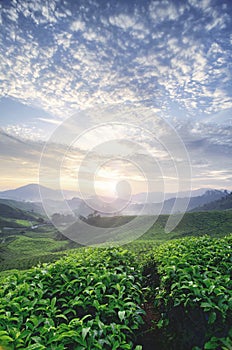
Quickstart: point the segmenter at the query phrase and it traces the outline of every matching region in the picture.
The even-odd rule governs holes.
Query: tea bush
[[[121,249],[86,249],[81,249],[81,253],[68,256],[50,265],[46,264],[23,273],[14,275],[2,281],[2,287],[0,293],[0,345],[9,347],[9,349],[46,350],[52,349],[56,350],[69,349],[107,349],[111,350],[120,349],[133,349],[134,333],[142,323],[142,315],[143,311],[140,306],[143,300],[143,292],[141,284],[141,274],[133,254]]]
[[[232,235],[222,239],[215,239],[205,236],[198,238],[187,238],[170,242],[162,245],[154,250],[153,256],[149,264],[157,269],[159,277],[157,285],[153,285],[155,302],[155,306],[159,309],[162,316],[158,324],[159,327],[168,330],[171,341],[176,345],[173,349],[232,349],[232,333],[231,329],[232,311],[232,257],[231,253]]]

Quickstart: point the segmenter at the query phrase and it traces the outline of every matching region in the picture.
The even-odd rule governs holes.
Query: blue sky
[[[101,111],[125,106],[128,117],[121,119],[117,112],[117,121],[134,124],[134,113],[129,112],[138,107],[142,117],[148,109],[154,113],[154,120],[150,119],[149,130],[157,129],[157,118],[163,118],[174,127],[184,142],[192,164],[192,188],[211,187],[232,189],[231,163],[232,97],[232,2],[219,0],[153,1],[108,1],[93,0],[73,1],[37,1],[13,0],[1,1],[0,42],[1,67],[0,72],[1,85],[0,116],[1,123],[0,138],[3,167],[1,186],[2,189],[37,181],[40,153],[45,141],[49,142],[52,132],[68,117],[86,110],[93,111],[97,105]],[[101,116],[93,113],[92,121],[101,120]],[[80,117],[80,125],[84,128],[86,121]],[[120,131],[116,130],[111,137],[118,137]],[[78,151],[83,155],[83,147],[78,146]],[[128,139],[128,131],[123,131],[124,137]],[[140,140],[141,144],[146,144],[146,137]],[[164,173],[168,170],[163,163],[162,168]],[[71,188],[66,177],[65,186]],[[166,188],[172,190],[171,182]],[[130,170],[121,169],[124,174]],[[15,170],[19,176],[15,180]],[[136,191],[143,190],[138,185]],[[149,147],[153,147],[150,139]]]

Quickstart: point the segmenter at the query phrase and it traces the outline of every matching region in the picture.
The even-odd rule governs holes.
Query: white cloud
[[[22,124],[24,125],[18,124],[14,124],[16,125],[10,125],[3,128],[1,129],[4,131],[9,135],[16,136],[14,137],[19,137],[20,139],[31,140],[39,140],[44,139],[45,134],[43,130],[38,128],[37,126],[29,126]]]
[[[231,68],[228,61],[230,50],[226,50],[216,37],[207,37],[207,51],[204,42],[204,35],[195,37],[194,30],[207,34],[207,26],[218,18],[223,18],[224,24],[229,19],[215,7],[211,8],[208,0],[198,1],[192,0],[183,4],[165,1],[154,1],[150,3],[149,12],[152,24],[143,11],[139,12],[136,4],[129,15],[129,10],[111,11],[106,7],[106,14],[101,14],[98,21],[97,14],[92,17],[92,24],[86,17],[87,10],[92,6],[98,11],[94,4],[87,2],[85,6],[86,13],[75,19],[67,2],[59,8],[57,1],[52,1],[45,6],[38,1],[26,2],[19,0],[17,4],[17,14],[25,17],[25,22],[31,18],[34,22],[34,30],[26,32],[21,26],[15,30],[16,26],[10,22],[4,24],[4,35],[0,49],[2,59],[1,64],[2,94],[14,97],[26,102],[40,103],[46,110],[63,117],[73,113],[76,108],[81,109],[101,103],[148,103],[161,109],[168,114],[167,110],[170,100],[175,102],[188,113],[197,114],[200,107],[206,114],[231,106],[229,87],[231,76]],[[195,11],[202,10],[206,17],[201,16],[196,24],[195,12],[190,12],[191,6],[195,6]],[[219,96],[210,86],[216,86],[225,92]],[[166,21],[173,21],[173,29],[164,26]],[[16,13],[12,5],[9,12]],[[62,32],[58,25],[62,21]],[[118,28],[125,30],[124,36]],[[174,32],[179,27],[181,32]]]
[[[70,27],[71,31],[77,32],[78,31],[84,31],[85,27],[85,23],[83,21],[79,20],[75,20],[75,21],[71,23]]]
[[[175,4],[174,2],[170,2],[166,0],[161,0],[163,1],[152,1],[149,6],[149,12],[150,16],[155,23],[157,23],[170,20],[174,21],[178,19],[183,13],[185,9],[183,5],[178,8]]]
[[[136,18],[134,16],[130,16],[122,13],[116,16],[110,16],[109,20],[110,24],[114,25],[115,26],[119,27],[125,30],[126,30],[134,26],[136,22]]]
[[[69,48],[71,44],[71,42],[72,34],[70,33],[65,32],[67,33],[59,33],[54,35],[54,38],[57,44],[57,46],[62,46],[65,50],[69,49]]]
[[[53,119],[38,117],[37,119],[40,121],[51,124],[58,125],[62,122],[61,120]]]
[[[192,6],[200,9],[203,10],[209,9],[211,5],[211,0],[188,0],[189,4]]]
[[[5,13],[8,18],[13,22],[17,22],[18,18],[17,8],[16,10],[16,8],[12,6],[13,7],[8,8],[8,9],[3,11],[3,13]]]
[[[216,17],[216,16],[215,14],[214,16],[215,18],[212,19],[211,23],[207,24],[206,26],[206,30],[210,31],[216,27],[218,28],[216,29],[221,29],[225,28],[226,24],[226,19],[227,21],[228,16]]]

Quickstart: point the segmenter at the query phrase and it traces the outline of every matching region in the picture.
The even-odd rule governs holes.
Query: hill
[[[13,200],[0,198],[0,203],[3,204],[4,204],[13,208],[16,208],[25,211],[45,215],[44,210],[41,204],[42,203],[25,202]]]
[[[151,215],[166,214],[170,214],[176,204],[175,213],[181,212],[185,202],[187,203],[188,198],[178,198],[176,203],[176,198],[172,198],[167,200],[162,203],[151,203],[145,204],[145,209],[144,214]],[[223,198],[228,195],[228,191],[212,190],[208,190],[202,195],[190,198],[188,204],[187,211],[191,211],[193,209]],[[129,215],[137,215],[143,208],[144,204],[131,204],[124,212],[124,214]]]
[[[2,239],[2,238],[7,236],[13,232],[18,234],[20,228],[28,228],[33,226],[36,225],[44,223],[44,216],[40,215],[41,214],[26,211],[16,208],[10,206],[5,204],[0,203],[0,243]]]
[[[51,213],[58,212],[63,212],[67,210],[66,203],[64,199],[68,200],[68,203],[73,210],[79,209],[85,204],[76,191],[63,190],[62,193],[64,198],[60,196],[60,190],[56,190],[37,184],[29,184],[12,190],[0,191],[0,203],[3,199],[29,203],[34,202],[39,206],[39,202],[41,202],[40,192],[47,201],[47,207],[51,209],[49,210]],[[129,215],[137,214],[145,204],[147,209],[146,214],[158,214],[161,206],[162,210],[161,214],[170,214],[176,200],[178,199],[179,208],[182,208],[187,199],[188,194],[186,192],[174,193],[165,193],[165,200],[163,201],[164,194],[160,192],[150,192],[147,199],[147,193],[139,193],[132,196],[131,203],[122,214]],[[222,198],[229,193],[225,190],[206,189],[193,190],[190,194],[190,200],[188,210]],[[123,208],[127,202],[122,198],[118,198],[117,200],[108,198],[105,201],[102,196],[103,202],[109,203],[113,206],[110,211],[111,212],[118,212],[118,208]],[[89,197],[87,202],[90,206],[99,207],[99,199],[96,195],[92,197]],[[27,208],[18,203],[13,203],[13,206],[28,210]],[[102,205],[101,211],[108,213]],[[79,214],[85,215],[86,208],[84,208],[84,212]],[[5,204],[12,205],[9,203],[3,203]],[[94,206],[96,202],[98,206]],[[88,209],[86,213],[90,213]]]
[[[201,236],[206,234],[215,237],[224,236],[228,234],[232,233],[232,211],[211,211],[209,212],[203,212],[185,213],[182,219],[175,229],[170,233],[165,233],[164,229],[169,216],[165,215],[161,215],[151,229],[146,232],[141,238],[144,239],[156,239],[165,240],[176,238],[180,238],[190,236]]]
[[[195,211],[207,211],[218,210],[216,211],[227,210],[232,209],[232,193],[231,193],[226,196],[218,200],[214,201],[211,202],[195,208],[191,211],[197,212]]]
[[[181,221],[173,231],[169,233],[165,233],[165,228],[169,215],[160,215],[150,229],[145,232],[143,228],[151,217],[147,216],[141,217],[140,226],[139,228],[133,226],[133,220],[136,216],[126,216],[104,217],[98,216],[87,219],[87,223],[97,228],[102,228],[102,230],[97,229],[91,234],[87,234],[85,229],[78,222],[72,223],[70,220],[70,223],[65,230],[65,234],[71,239],[84,244],[93,244],[102,243],[112,238],[112,240],[117,241],[117,232],[123,231],[120,228],[130,222],[132,223],[132,233],[129,226],[127,226],[128,230],[126,232],[126,225],[124,230],[123,237],[120,233],[119,240],[133,239],[133,233],[137,229],[137,241],[142,241],[163,242],[171,239],[189,236],[201,236],[207,234],[214,237],[220,237],[232,233],[232,211],[212,211],[210,212],[203,212],[185,213]],[[119,230],[110,230],[110,228],[115,228],[119,226]],[[109,228],[109,230],[104,230],[104,228]]]
[[[1,263],[0,270],[5,270],[14,268],[25,269],[35,265],[39,262],[45,262],[54,261],[70,249],[78,247],[77,243],[69,241],[67,237],[73,238],[78,241],[77,235],[80,235],[79,243],[86,239],[81,234],[77,224],[70,224],[66,232],[67,236],[58,233],[56,229],[51,225],[46,223],[41,225],[36,220],[8,219],[0,216],[0,259]],[[151,246],[157,245],[176,238],[195,236],[199,237],[207,234],[213,237],[222,237],[232,233],[232,210],[225,211],[216,211],[206,212],[186,213],[183,218],[173,232],[166,233],[164,228],[170,215],[160,215],[157,220],[146,233],[141,226],[141,236],[136,240],[126,245],[128,248],[134,246],[145,254]],[[88,220],[90,225],[106,228],[109,227],[122,227],[133,219],[133,216],[119,216],[117,217],[92,217]],[[92,238],[92,243],[105,242],[104,232],[99,232],[99,234]],[[26,214],[19,211],[14,211],[11,215],[16,216]],[[4,208],[6,217],[10,214],[9,208]],[[4,231],[4,227],[10,227],[13,229]],[[145,224],[149,217],[143,216]],[[32,222],[36,229],[32,229],[30,221]],[[28,223],[28,229],[24,228]],[[125,232],[126,239],[128,232]],[[23,229],[24,234],[20,234]]]
[[[11,219],[15,219],[30,220],[34,220],[36,216],[31,213],[21,210],[17,208],[14,208],[5,204],[0,203],[0,216],[4,218]]]

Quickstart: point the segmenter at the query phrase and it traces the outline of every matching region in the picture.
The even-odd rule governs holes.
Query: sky
[[[114,195],[118,183],[120,193],[162,190],[172,192],[193,188],[220,188],[232,190],[232,168],[231,164],[232,142],[232,2],[228,0],[155,0],[118,0],[66,0],[33,1],[17,0],[1,0],[0,23],[0,137],[1,175],[0,191],[32,183],[39,183],[52,187],[60,186],[85,193],[98,193],[104,195]]]

